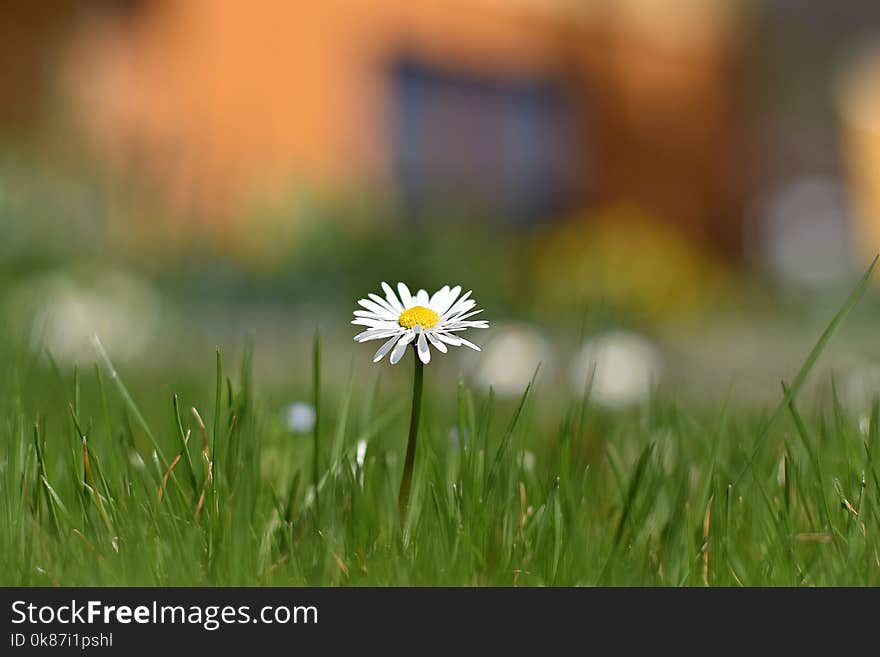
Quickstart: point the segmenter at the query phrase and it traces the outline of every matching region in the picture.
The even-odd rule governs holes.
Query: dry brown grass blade
[[[156,505],[157,509],[163,498],[165,488],[174,468],[183,456],[183,451],[180,451],[173,459],[166,470],[163,477],[162,482],[158,491]],[[188,441],[192,432],[188,430],[184,438],[184,446],[188,445]]]
[[[209,448],[209,444],[207,430],[203,420],[195,407],[191,407],[191,411],[202,435],[202,453],[207,459]]]
[[[199,527],[199,517],[204,504],[207,489],[213,478],[213,463],[210,461],[207,462],[207,475],[203,484],[194,514],[194,521],[196,526]],[[205,454],[205,458],[207,458],[207,454]]]
[[[709,586],[709,540],[711,520],[712,506],[714,498],[714,493],[708,500],[703,520],[702,533],[703,542],[702,571],[703,582],[705,586]]]
[[[803,533],[798,533],[795,537],[797,541],[804,542],[832,543],[833,537],[830,533],[810,532]]]
[[[88,446],[86,436],[82,436],[82,457],[87,480],[91,489],[92,496],[103,520],[108,530],[112,533],[112,526],[99,492],[92,472]]]
[[[205,500],[208,487],[213,484],[213,462],[210,457],[209,441],[206,426],[196,408],[192,406],[191,411],[199,428],[202,438],[202,458],[205,465],[205,476],[194,514],[194,521],[196,526],[199,526],[199,519]]]

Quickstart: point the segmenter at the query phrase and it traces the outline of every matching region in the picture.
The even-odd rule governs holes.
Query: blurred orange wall
[[[719,2],[704,0],[620,0],[616,3],[556,0],[324,0],[318,3],[299,0],[147,0],[125,22],[99,14],[82,25],[73,47],[66,78],[85,133],[116,171],[131,172],[158,181],[171,203],[216,217],[284,191],[293,182],[331,189],[361,186],[391,188],[388,66],[404,54],[437,67],[500,78],[549,77],[563,79],[590,114],[592,170],[582,174],[596,200],[633,200],[698,232],[724,231],[738,199],[727,168],[738,139],[731,66],[736,63],[735,24]]]

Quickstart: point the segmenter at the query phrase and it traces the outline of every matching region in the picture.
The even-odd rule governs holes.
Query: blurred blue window
[[[582,136],[573,105],[559,84],[549,80],[496,80],[439,71],[407,60],[393,67],[393,151],[395,174],[406,209],[415,215],[423,211],[463,207],[497,215],[500,220],[516,223],[527,223],[559,213],[575,202],[584,183]]]

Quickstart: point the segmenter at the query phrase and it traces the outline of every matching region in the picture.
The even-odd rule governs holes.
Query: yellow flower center
[[[437,313],[430,309],[422,306],[416,306],[403,311],[398,318],[399,325],[411,330],[414,326],[419,325],[425,329],[429,329],[433,327],[438,323],[440,318]]]

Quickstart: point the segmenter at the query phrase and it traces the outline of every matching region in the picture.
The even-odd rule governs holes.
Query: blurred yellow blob
[[[684,315],[702,312],[724,290],[724,268],[689,239],[676,226],[629,206],[612,206],[587,215],[580,215],[543,233],[536,241],[531,255],[538,300],[556,312],[579,314],[589,307],[608,306],[653,323],[679,319]]]

